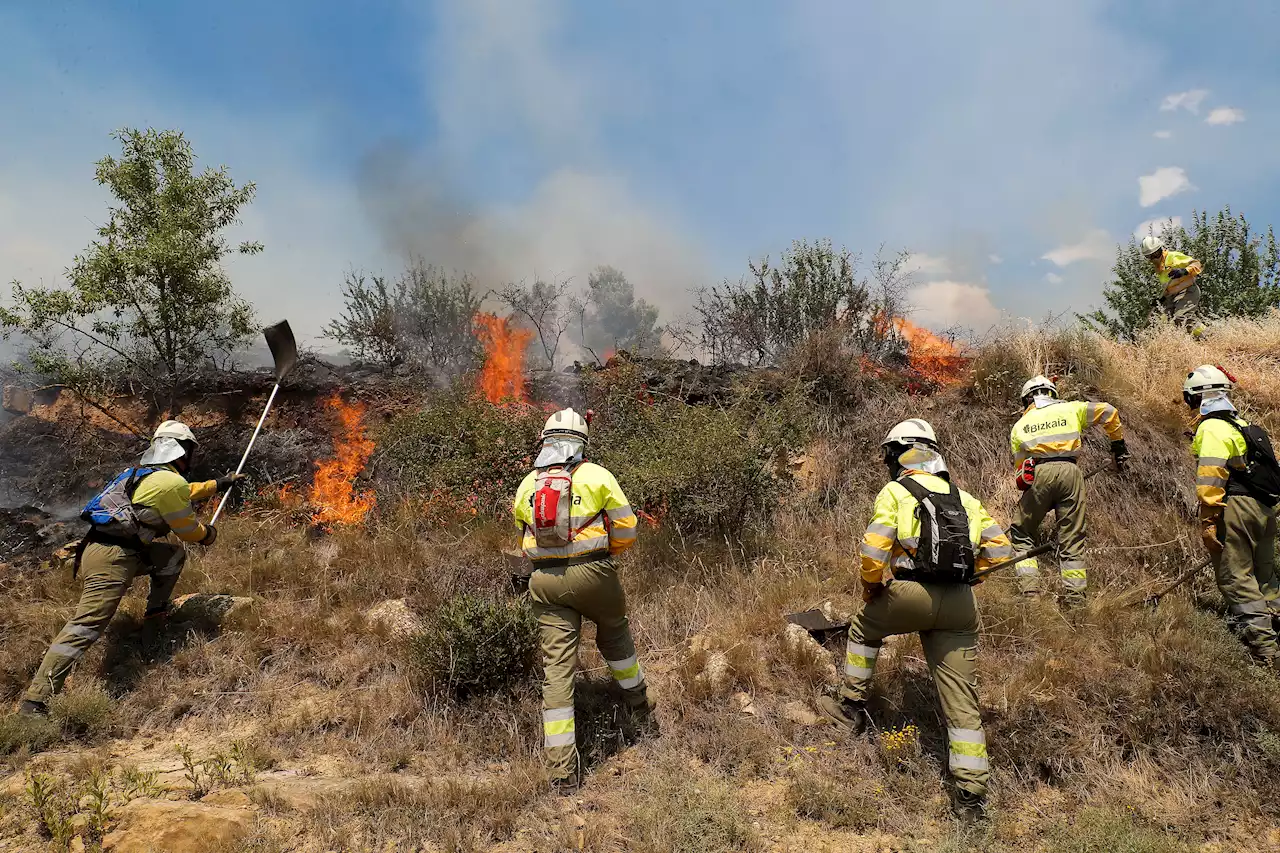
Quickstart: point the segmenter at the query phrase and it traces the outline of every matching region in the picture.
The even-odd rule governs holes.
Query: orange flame
[[[497,405],[529,402],[524,387],[524,363],[525,351],[534,333],[528,330],[510,327],[509,318],[501,318],[489,313],[478,313],[475,318],[477,331],[485,350],[485,361],[478,380],[478,389],[490,403]]]
[[[354,492],[353,483],[365,466],[375,449],[375,443],[366,437],[363,422],[365,407],[358,403],[345,404],[336,394],[325,403],[337,413],[340,421],[340,431],[334,435],[334,455],[332,459],[317,462],[309,501],[314,509],[313,522],[320,524],[359,524],[376,504],[376,498],[372,492]]]
[[[963,380],[965,370],[970,360],[959,351],[954,344],[927,330],[913,324],[904,318],[895,318],[894,325],[906,342],[908,359],[913,370],[925,381],[943,387],[954,385]]]

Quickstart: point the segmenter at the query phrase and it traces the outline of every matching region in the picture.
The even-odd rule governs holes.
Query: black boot
[[[956,788],[954,793],[953,804],[956,815],[962,819],[969,820],[985,820],[988,815],[988,806],[986,793],[977,793],[964,788]]]
[[[867,730],[870,719],[864,702],[856,702],[837,695],[823,694],[818,697],[816,704],[820,712],[836,725],[845,730],[855,737],[861,735]]]
[[[48,717],[49,713],[47,706],[44,702],[24,699],[20,704],[17,713],[22,716],[41,717]]]

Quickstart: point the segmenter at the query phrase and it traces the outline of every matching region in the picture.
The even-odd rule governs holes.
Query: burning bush
[[[408,643],[410,664],[427,689],[463,699],[509,688],[529,679],[536,665],[538,649],[537,624],[525,599],[499,599],[463,594],[451,598],[443,604],[426,630]]]

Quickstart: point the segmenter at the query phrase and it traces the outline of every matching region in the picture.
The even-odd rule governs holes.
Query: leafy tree
[[[1253,233],[1243,215],[1235,214],[1227,207],[1212,217],[1206,212],[1194,211],[1190,229],[1168,223],[1162,234],[1166,247],[1188,254],[1202,262],[1205,271],[1196,279],[1202,291],[1201,310],[1208,317],[1258,316],[1270,308],[1280,306],[1280,258],[1274,233],[1269,225],[1264,235]],[[1114,279],[1106,284],[1103,295],[1107,307],[1079,317],[1090,327],[1117,338],[1130,339],[1151,324],[1155,302],[1163,292],[1150,262],[1142,255],[1137,238],[1131,237],[1127,245],[1120,247],[1113,271]]]
[[[571,302],[578,322],[578,343],[598,358],[610,350],[623,349],[640,354],[651,354],[658,351],[663,330],[657,326],[658,308],[635,296],[633,286],[621,271],[609,266],[599,266],[590,274],[586,292]]]
[[[901,315],[902,292],[911,280],[906,270],[907,252],[888,258],[878,254],[872,266],[873,281],[858,275],[859,257],[842,248],[836,251],[829,239],[811,243],[799,240],[783,253],[776,267],[766,258],[750,265],[750,277],[705,289],[699,294],[696,310],[701,327],[701,344],[718,361],[746,360],[759,364],[777,364],[816,333],[837,333],[840,346],[875,358],[902,348],[891,318]]]
[[[98,237],[67,271],[69,288],[30,287],[13,282],[11,307],[0,307],[0,326],[6,337],[19,331],[35,343],[28,354],[31,367],[111,416],[108,404],[115,395],[137,395],[148,401],[150,419],[178,409],[180,396],[212,359],[225,359],[254,332],[252,308],[234,290],[220,263],[229,255],[261,252],[260,242],[245,242],[233,247],[224,234],[255,195],[255,184],[235,185],[225,167],[194,173],[195,156],[187,139],[178,131],[124,129],[112,135],[123,147],[119,158],[108,156],[97,162],[96,180],[116,197],[106,224],[97,229]]]
[[[473,330],[473,320],[484,297],[477,293],[472,276],[452,274],[417,260],[393,283],[383,277],[349,273],[343,286],[344,308],[340,317],[331,321],[324,332],[326,336],[352,348],[358,358],[388,367],[409,364],[434,374],[440,379],[455,376],[475,366],[480,356],[480,347]]]

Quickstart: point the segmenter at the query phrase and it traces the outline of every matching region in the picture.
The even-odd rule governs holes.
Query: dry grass
[[[587,631],[579,687],[579,727],[590,777],[583,799],[586,850],[762,850],[771,836],[841,839],[886,832],[903,850],[1120,850],[1170,853],[1211,841],[1231,850],[1267,849],[1266,831],[1280,819],[1271,791],[1280,766],[1280,683],[1255,668],[1219,619],[1220,601],[1205,578],[1190,596],[1172,596],[1155,613],[1124,605],[1200,556],[1191,521],[1193,475],[1179,390],[1185,369],[1207,360],[1224,362],[1241,380],[1240,402],[1275,430],[1280,429],[1279,315],[1257,324],[1222,323],[1200,342],[1162,328],[1134,348],[1079,334],[1023,333],[978,354],[972,383],[929,398],[886,393],[852,415],[818,412],[811,488],[790,494],[771,534],[707,542],[684,538],[676,527],[648,528],[621,568],[643,661],[662,707],[662,736],[635,744]],[[216,549],[194,556],[178,592],[228,592],[256,597],[254,608],[221,631],[152,630],[140,624],[141,589],[127,600],[110,633],[75,674],[56,736],[83,750],[112,735],[137,743],[244,740],[267,766],[351,783],[316,807],[295,807],[266,795],[253,850],[377,849],[388,844],[458,850],[558,850],[576,845],[574,825],[538,786],[539,728],[536,675],[503,692],[464,700],[415,687],[405,645],[369,623],[364,612],[385,599],[404,598],[427,619],[458,593],[501,594],[508,571],[498,548],[511,543],[505,522],[430,529],[405,512],[391,511],[369,526],[313,538],[292,508],[266,500],[229,519]],[[979,588],[983,625],[981,695],[995,769],[993,820],[986,830],[965,830],[951,819],[945,794],[945,729],[917,640],[897,640],[883,656],[872,711],[883,730],[919,727],[909,750],[895,752],[874,741],[838,742],[830,729],[796,720],[787,708],[808,703],[820,675],[813,659],[788,652],[781,641],[782,615],[829,599],[846,612],[856,608],[856,543],[883,475],[876,448],[887,427],[904,416],[926,416],[940,431],[956,479],[1005,522],[1017,496],[1008,474],[1007,436],[1021,379],[1038,370],[1073,371],[1063,387],[1119,405],[1136,463],[1128,478],[1103,475],[1089,481],[1092,601],[1068,615],[1048,603],[1028,607],[1001,576]],[[0,628],[0,691],[14,700],[77,593],[68,576],[47,572],[3,576],[7,616]],[[24,732],[0,719],[0,749],[16,767],[56,735]],[[21,825],[22,808],[0,802],[0,834]],[[717,655],[727,675],[715,683],[700,676]],[[1089,461],[1105,461],[1105,440],[1092,441]],[[749,693],[754,715],[740,711],[736,692]]]

